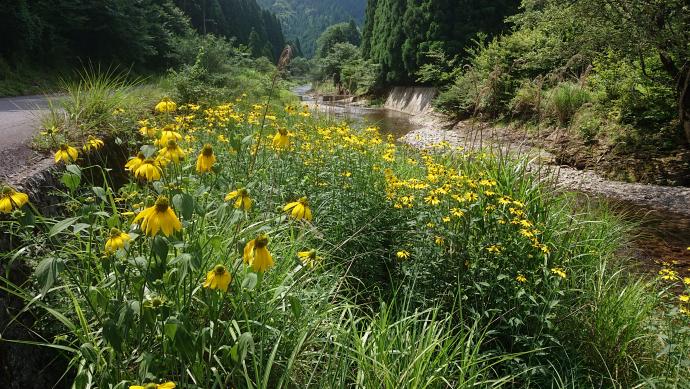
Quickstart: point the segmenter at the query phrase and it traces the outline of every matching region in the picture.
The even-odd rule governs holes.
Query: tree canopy
[[[361,26],[364,21],[364,13],[367,0],[258,0],[261,6],[274,12],[282,23],[283,30],[287,39],[295,43],[300,41],[300,51],[309,58],[315,55],[317,47],[317,39],[328,27],[335,24],[354,20],[356,24]]]
[[[355,46],[359,46],[361,39],[361,34],[357,26],[353,20],[348,23],[341,23],[328,27],[324,33],[317,39],[317,50],[316,55],[320,58],[326,57],[336,44],[341,43],[348,43]]]
[[[93,61],[150,71],[164,69],[176,63],[182,41],[194,34],[195,30],[235,39],[240,43],[248,45],[251,32],[255,30],[261,49],[255,53],[276,59],[285,44],[279,21],[273,14],[260,8],[254,0],[141,0],[136,2],[125,0],[106,0],[98,2],[82,0],[9,0],[0,3],[0,68],[25,64],[42,67]]]
[[[463,0],[459,1],[445,0],[368,0],[362,46],[364,56],[382,65],[380,78],[385,82],[398,83],[411,83],[416,79],[415,75],[419,68],[427,62],[427,53],[438,50],[455,55],[462,55],[465,47],[479,32],[491,35],[496,34],[505,28],[504,18],[517,12],[519,0]]]

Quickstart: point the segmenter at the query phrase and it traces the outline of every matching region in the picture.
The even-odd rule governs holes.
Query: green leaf
[[[81,181],[81,176],[75,174],[68,171],[66,171],[62,176],[60,181],[65,185],[71,193],[75,191],[79,186]]]
[[[104,202],[107,202],[106,194],[106,190],[104,188],[100,187],[92,187],[92,191],[96,194],[96,196]]]
[[[38,281],[41,294],[46,294],[55,283],[59,274],[64,268],[64,263],[60,258],[48,257],[41,261],[36,268],[35,273],[34,273]]]
[[[289,297],[288,295],[288,302],[289,300],[291,310],[295,318],[300,318],[303,310],[302,305],[299,299],[295,296],[290,295]]]
[[[104,339],[118,352],[122,352],[122,342],[123,338],[120,332],[120,328],[115,321],[111,319],[107,319],[103,324],[103,331],[102,331]]]
[[[90,363],[93,364],[97,364],[98,360],[98,354],[97,352],[91,343],[85,343],[80,346],[80,350],[82,357]]]
[[[156,181],[153,183],[153,187],[155,191],[159,194],[163,193],[165,190],[165,184],[161,181]]]
[[[195,344],[194,340],[187,330],[183,327],[183,323],[175,317],[171,317],[166,320],[164,327],[164,334],[172,341],[175,346],[175,348],[190,359],[193,359],[196,353],[194,346]]]
[[[146,158],[150,158],[153,157],[158,150],[157,148],[151,145],[145,145],[141,147],[140,150],[144,155]]]
[[[152,251],[159,259],[164,260],[166,259],[168,254],[169,250],[167,239],[159,235],[154,238],[152,244]]]
[[[178,194],[173,197],[173,204],[177,211],[182,215],[184,219],[189,219],[193,216],[195,204],[194,199],[191,195],[183,193],[182,194]]]
[[[80,179],[81,177],[81,169],[79,166],[72,164],[66,166],[66,171],[79,177]]]
[[[250,291],[254,289],[256,287],[258,280],[257,274],[255,273],[248,273],[244,278],[242,281],[242,288],[246,289]]]
[[[254,350],[254,343],[253,338],[251,332],[246,332],[241,334],[237,341],[230,351],[232,360],[237,363],[245,360],[248,352],[250,351],[253,352]]]
[[[65,219],[58,222],[53,225],[48,233],[49,237],[53,237],[58,234],[62,232],[78,221],[80,217],[73,217],[71,218]]]

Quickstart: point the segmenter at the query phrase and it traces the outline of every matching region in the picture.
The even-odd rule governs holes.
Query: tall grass
[[[589,92],[580,85],[569,82],[562,82],[552,89],[549,94],[550,107],[556,116],[560,124],[564,126],[569,125],[575,114],[583,105],[591,101],[591,96]]]
[[[41,149],[52,149],[64,143],[81,145],[89,136],[104,137],[120,137],[129,126],[134,126],[137,118],[142,116],[163,94],[162,90],[155,85],[146,83],[146,80],[132,78],[128,73],[115,68],[104,69],[99,66],[92,65],[81,69],[73,79],[62,79],[60,88],[65,94],[49,102],[49,110],[41,117],[41,126],[44,131],[34,139],[34,144]]]

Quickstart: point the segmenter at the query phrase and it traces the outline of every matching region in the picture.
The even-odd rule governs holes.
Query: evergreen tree
[[[259,35],[253,28],[249,35],[248,42],[248,47],[253,57],[260,57],[263,53],[264,48],[261,42]]]
[[[381,65],[380,80],[385,82],[406,83],[414,82],[418,69],[428,62],[427,54],[431,52],[443,52],[451,57],[462,56],[468,43],[481,32],[490,36],[499,32],[505,27],[503,20],[517,11],[520,0],[370,0],[367,7],[362,40],[362,52],[364,56]]]
[[[302,52],[308,57],[314,56],[317,48],[317,39],[329,26],[353,20],[357,26],[361,26],[364,20],[364,11],[368,0],[257,0],[261,6],[274,12],[281,21],[284,33],[289,40],[294,41],[299,38]]]

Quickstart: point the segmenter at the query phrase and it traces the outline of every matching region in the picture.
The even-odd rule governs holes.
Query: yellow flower
[[[501,253],[502,250],[500,246],[498,245],[493,245],[489,247],[487,247],[487,251],[490,253],[494,253],[497,254]]]
[[[203,285],[204,288],[217,289],[227,292],[227,290],[232,278],[225,266],[219,264],[215,266],[212,270],[207,273],[206,281]]]
[[[87,141],[85,145],[84,143],[83,149],[84,151],[97,150],[103,147],[104,146],[104,142],[103,141],[92,136],[89,136],[88,140]]]
[[[280,128],[273,138],[273,147],[277,149],[286,148],[289,144],[289,138],[287,129],[281,128]]]
[[[688,295],[681,295],[678,297],[680,301],[685,303],[690,302],[690,296]]]
[[[140,152],[138,155],[132,158],[127,162],[125,166],[126,170],[128,170],[133,173],[141,166],[145,159],[145,158],[144,154]]]
[[[133,222],[135,223],[140,222],[141,229],[149,236],[156,236],[162,229],[163,234],[167,236],[172,235],[174,231],[178,231],[182,229],[182,225],[173,210],[170,208],[168,199],[164,196],[159,196],[154,206],[145,209],[137,215]]]
[[[150,383],[142,386],[140,385],[133,385],[129,386],[129,389],[175,389],[176,387],[175,383],[171,382],[165,382],[167,383],[159,384]]]
[[[212,146],[209,144],[205,144],[200,154],[197,159],[196,168],[197,172],[202,173],[210,172],[212,168],[216,161],[216,157],[214,154]]]
[[[11,187],[5,186],[0,194],[0,213],[10,213],[14,209],[18,209],[22,207],[27,203],[29,199],[27,194],[17,191]]]
[[[559,267],[555,267],[557,268],[552,268],[551,271],[554,274],[564,279],[567,277],[565,270]]]
[[[312,249],[307,251],[298,252],[298,257],[301,262],[306,266],[310,268],[314,268],[318,261],[322,259],[319,255],[318,257],[317,251]]]
[[[463,217],[465,213],[461,210],[457,208],[452,208],[451,210],[451,214],[452,216],[460,218]]]
[[[669,268],[662,268],[659,272],[659,274],[663,280],[676,281],[679,277],[677,271],[673,270]]]
[[[120,249],[125,247],[127,243],[131,238],[128,234],[121,231],[113,227],[110,232],[110,238],[106,241],[105,245],[105,249],[106,253],[112,253]]]
[[[396,255],[399,260],[404,260],[409,258],[410,257],[410,253],[408,251],[404,250],[401,250],[397,252]]]
[[[517,282],[521,283],[525,283],[527,280],[527,278],[522,274],[518,274],[515,279],[516,279]]]
[[[289,213],[291,217],[297,220],[306,219],[304,220],[311,221],[312,219],[312,213],[309,207],[308,201],[306,197],[301,197],[298,201],[289,203],[284,206],[284,211]]]
[[[171,100],[167,97],[163,98],[155,107],[155,111],[163,113],[175,112],[177,108],[177,107],[176,103]]]
[[[161,170],[156,161],[152,159],[146,159],[134,170],[135,177],[149,181],[155,181],[161,179]]]
[[[435,240],[434,238],[435,244],[437,244],[438,246],[442,246],[444,243],[444,238],[440,236],[435,236]]]
[[[435,195],[430,195],[424,198],[425,202],[434,206],[438,205],[440,202],[439,198]]]
[[[238,209],[242,208],[242,209],[246,211],[250,209],[252,205],[252,201],[247,190],[244,188],[240,188],[234,191],[233,191],[226,195],[225,201],[230,201],[235,199],[234,207]]]
[[[158,141],[158,145],[167,145],[170,140],[179,141],[183,138],[181,134],[177,132],[172,130],[173,127],[169,126],[169,127],[164,128],[164,130],[162,131],[160,139]]]
[[[171,139],[172,140],[168,140],[166,147],[159,151],[159,155],[163,158],[172,162],[177,163],[185,158],[185,154],[183,150],[177,145],[176,141]]]
[[[690,286],[690,277],[684,277],[683,279],[683,283],[688,286]]]
[[[62,144],[55,154],[55,163],[59,163],[60,161],[64,161],[65,163],[74,162],[78,159],[78,150],[75,148],[65,144]]]
[[[267,249],[268,239],[267,235],[261,234],[255,239],[248,242],[244,248],[243,257],[244,262],[250,266],[254,272],[263,272],[274,266],[274,262],[270,253]]]
[[[150,127],[147,125],[142,125],[144,126],[140,127],[139,131],[141,135],[149,138],[153,138],[156,135],[157,129],[156,127]]]

